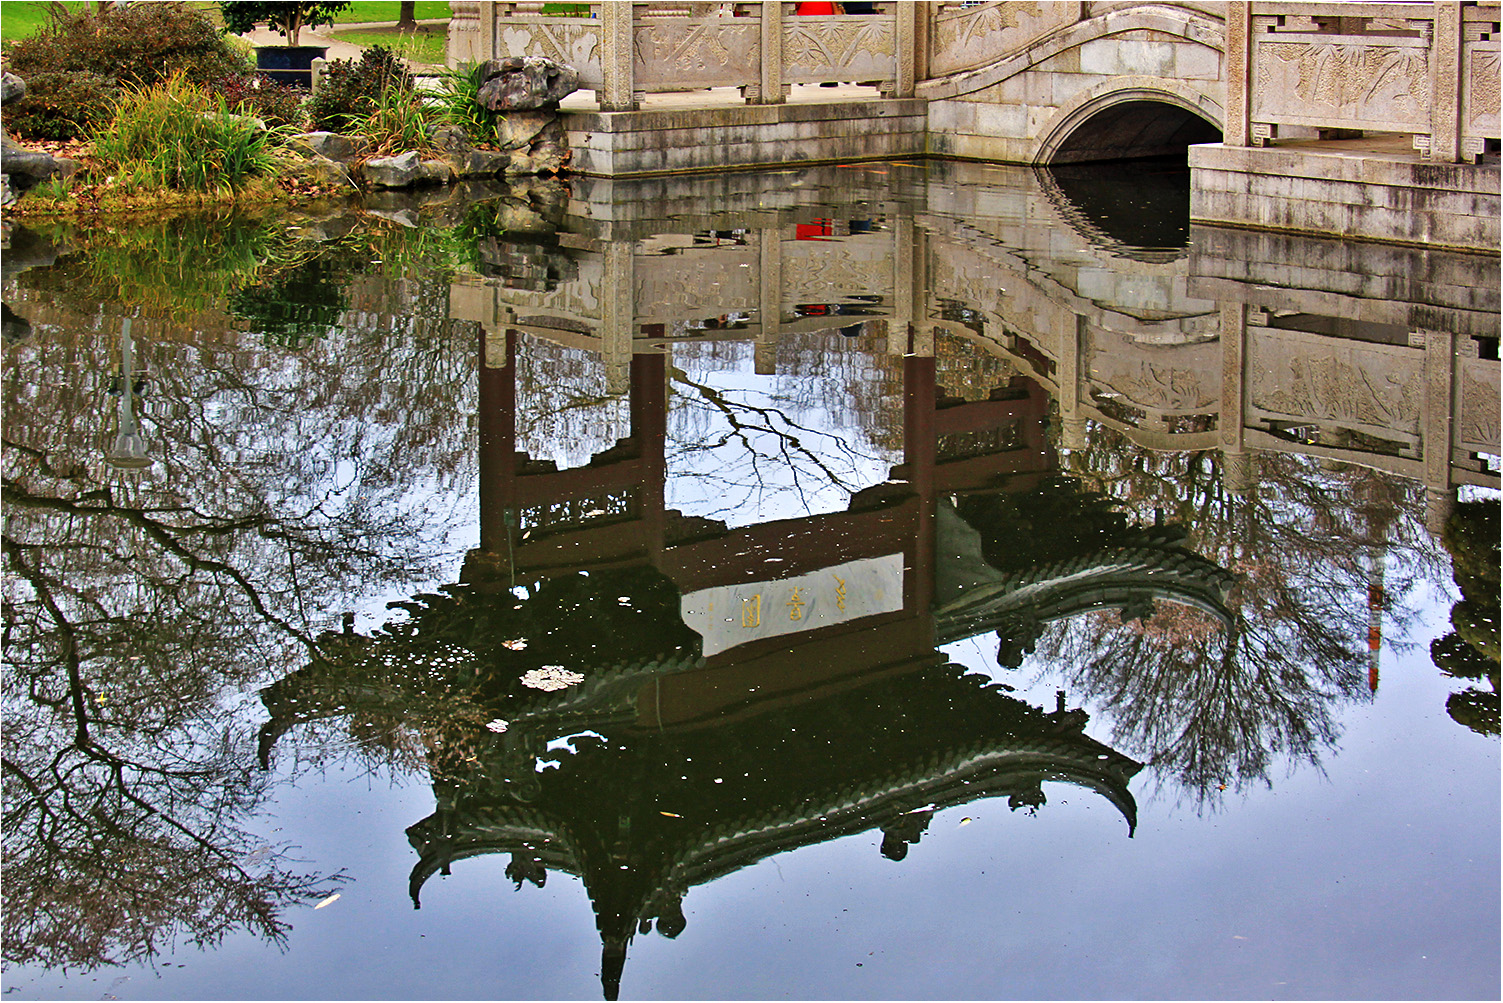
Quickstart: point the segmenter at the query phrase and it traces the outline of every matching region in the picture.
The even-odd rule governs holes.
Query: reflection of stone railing
[[[1229,3],[1228,8],[1226,144],[1235,146],[1260,145],[1278,137],[1280,126],[1319,130],[1320,135],[1339,139],[1345,130],[1413,134],[1415,147],[1434,160],[1448,162],[1479,158],[1488,139],[1499,139],[1499,51],[1500,9],[1497,5],[1465,6],[1458,2],[1362,4],[1352,13],[1311,14],[1311,4],[1280,2]]]
[[[918,6],[910,0],[877,1],[874,14],[796,17],[793,3],[592,3],[589,17],[543,16],[540,4],[455,2],[449,28],[449,64],[510,56],[546,56],[572,66],[580,72],[581,87],[595,90],[603,111],[633,110],[646,93],[727,86],[740,87],[748,103],[781,104],[792,83],[873,82],[889,97],[912,96],[915,78],[915,27],[919,20]]]

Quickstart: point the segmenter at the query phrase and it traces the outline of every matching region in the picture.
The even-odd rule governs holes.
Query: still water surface
[[[1167,998],[1496,998],[1499,992],[1498,519],[1498,259],[1189,227],[1184,172],[889,164],[622,183],[580,180],[285,218],[178,219],[139,228],[11,231],[5,261],[5,992],[18,999]]]

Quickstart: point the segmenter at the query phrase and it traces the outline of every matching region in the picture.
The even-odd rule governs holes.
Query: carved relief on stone
[[[1146,411],[1164,413],[1181,413],[1202,411],[1215,406],[1218,402],[1219,372],[1204,373],[1148,359],[1123,358],[1115,354],[1107,356],[1094,352],[1091,361],[1092,383],[1115,393],[1129,403]],[[1209,384],[1215,388],[1215,392],[1206,388]]]
[[[636,315],[639,323],[715,317],[734,311],[755,311],[759,303],[759,284],[758,251],[754,246],[698,249],[674,255],[639,256],[636,261]]]
[[[1280,121],[1293,123],[1358,122],[1381,123],[1391,128],[1428,132],[1431,89],[1428,48],[1417,45],[1382,45],[1340,41],[1308,42],[1259,42],[1255,48],[1255,82],[1252,95],[1253,117],[1260,121]]]
[[[704,21],[669,19],[637,24],[634,35],[635,82],[638,88],[652,90],[654,85],[675,85],[674,88],[740,85],[760,76],[760,25],[752,19],[711,18]]]
[[[571,66],[579,72],[581,87],[597,89],[604,85],[604,77],[601,58],[599,22],[581,19],[530,19],[526,25],[516,26],[502,25],[498,34],[500,45],[499,56],[543,56]]]
[[[813,303],[833,303],[853,295],[883,296],[885,306],[876,308],[883,314],[890,310],[893,291],[891,245],[846,240],[838,242],[788,242],[783,243],[784,262],[783,271],[784,290],[782,300],[786,304]]]
[[[1500,53],[1495,44],[1490,48],[1468,46],[1468,56],[1463,63],[1466,71],[1463,83],[1464,119],[1467,133],[1495,137],[1499,136],[1500,80]]]
[[[894,23],[888,18],[876,16],[837,17],[830,18],[794,17],[786,21],[783,41],[784,79],[790,82],[807,82],[839,79],[848,81],[887,80],[896,79],[896,35]]]
[[[1288,332],[1277,332],[1249,342],[1248,351],[1248,400],[1252,407],[1271,415],[1385,429],[1413,434],[1419,433],[1420,406],[1424,398],[1424,380],[1419,358],[1401,359],[1356,349],[1334,350],[1327,344],[1288,344],[1292,339]]]
[[[934,75],[944,75],[982,66],[1023,48],[1043,34],[1073,22],[1076,13],[1068,4],[1012,1],[983,4],[954,14],[939,15],[934,22],[930,68]]]
[[[1469,359],[1464,361],[1458,375],[1459,391],[1459,405],[1455,429],[1456,445],[1460,448],[1497,455],[1500,450],[1500,371],[1498,362],[1493,360]]]

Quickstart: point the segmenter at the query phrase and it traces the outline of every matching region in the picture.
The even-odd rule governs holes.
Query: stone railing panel
[[[644,17],[639,15],[634,31],[635,88],[644,92],[667,91],[724,86],[745,86],[759,79],[761,62],[761,19],[750,17]]]
[[[891,234],[880,232],[862,237],[843,237],[836,241],[784,241],[782,245],[783,275],[782,301],[785,305],[838,303],[854,295],[880,296],[887,306],[877,309],[887,313],[893,300],[894,249]]]
[[[1474,158],[1484,150],[1485,139],[1500,137],[1499,107],[1500,103],[1500,31],[1503,27],[1499,6],[1464,8],[1462,28],[1461,89],[1461,128],[1463,151]]]
[[[639,323],[668,323],[688,317],[700,318],[717,317],[730,312],[756,312],[759,304],[759,249],[754,245],[708,248],[697,248],[670,255],[637,255],[635,268],[636,286],[635,303]]]
[[[1264,422],[1304,423],[1336,426],[1390,441],[1396,436],[1412,449],[1417,449],[1421,434],[1420,420],[1425,384],[1423,351],[1405,347],[1348,341],[1288,330],[1256,326],[1256,318],[1249,316],[1246,355],[1248,424],[1256,426]]]
[[[573,67],[579,72],[581,88],[597,90],[604,86],[601,20],[572,17],[540,17],[516,17],[498,21],[496,25],[497,59],[512,56],[543,56]]]
[[[894,81],[897,77],[897,29],[892,16],[868,15],[791,17],[784,22],[783,41],[783,80],[788,83]]]
[[[1076,20],[1079,5],[1055,2],[1026,2],[1022,0],[1005,0],[964,7],[947,4],[934,14],[930,35],[929,74],[937,77],[979,68],[1005,56],[1023,49],[1042,36],[1071,24]]]
[[[1430,38],[1424,27],[1430,22],[1418,22],[1411,35],[1354,33],[1345,22],[1358,19],[1331,19],[1330,23],[1297,16],[1265,16],[1254,13],[1251,42],[1252,78],[1250,117],[1255,138],[1277,135],[1268,127],[1282,125],[1429,133],[1431,128]],[[1341,23],[1342,31],[1323,30],[1327,24]]]
[[[1503,398],[1503,385],[1500,381],[1500,363],[1496,360],[1464,357],[1458,360],[1457,387],[1457,416],[1454,435],[1454,447],[1463,452],[1496,455],[1500,436],[1500,402]]]

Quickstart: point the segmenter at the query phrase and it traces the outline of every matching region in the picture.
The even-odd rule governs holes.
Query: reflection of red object
[[[819,304],[805,304],[796,306],[795,313],[799,316],[825,316],[832,315],[834,312],[829,305]]]
[[[817,219],[805,224],[795,224],[796,238],[802,240],[819,238],[833,235],[833,222],[829,219]]]

